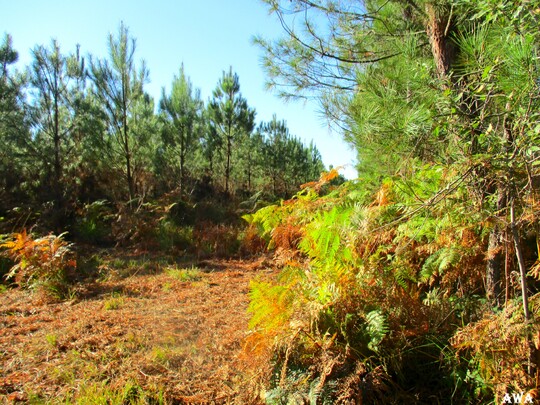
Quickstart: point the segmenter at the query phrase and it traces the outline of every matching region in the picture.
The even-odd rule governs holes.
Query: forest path
[[[0,295],[0,398],[7,402],[61,399],[79,403],[98,402],[102,399],[116,397],[120,400],[130,397],[156,400],[165,399],[173,403],[233,403],[242,380],[242,349],[248,330],[249,283],[257,275],[271,270],[262,268],[261,261],[206,261],[199,271],[184,271],[175,268],[144,275],[140,274],[82,285],[75,300],[58,303],[40,303],[27,291],[9,290]]]

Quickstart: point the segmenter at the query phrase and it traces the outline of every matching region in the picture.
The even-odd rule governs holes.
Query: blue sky
[[[169,90],[171,81],[183,62],[187,74],[195,86],[201,89],[202,97],[206,102],[224,70],[228,70],[230,65],[239,76],[242,94],[257,112],[257,122],[270,120],[274,112],[279,119],[286,120],[291,133],[308,142],[313,139],[321,152],[325,165],[350,165],[342,172],[348,177],[355,178],[354,163],[355,153],[342,141],[339,134],[330,132],[315,103],[285,102],[272,93],[264,89],[265,75],[260,63],[262,51],[251,43],[252,37],[259,34],[268,39],[276,39],[282,35],[282,28],[274,15],[270,16],[265,5],[259,0],[98,0],[89,1],[47,0],[0,0],[0,34],[7,33],[12,35],[15,49],[19,52],[20,65],[28,65],[30,61],[30,49],[38,44],[49,45],[52,38],[58,39],[63,53],[71,53],[79,43],[83,55],[90,53],[98,57],[107,57],[107,38],[109,33],[116,34],[122,20],[129,29],[131,35],[137,39],[136,58],[145,60],[150,73],[150,81],[145,90],[159,102],[162,86]]]

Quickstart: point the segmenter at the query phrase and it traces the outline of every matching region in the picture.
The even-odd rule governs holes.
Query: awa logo
[[[525,393],[511,393],[513,394],[506,393],[503,398],[502,404],[533,404],[533,398],[531,394],[529,393],[523,394]]]

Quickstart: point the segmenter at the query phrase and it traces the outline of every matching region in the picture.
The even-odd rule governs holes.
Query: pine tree
[[[283,195],[285,183],[286,166],[287,154],[286,156],[287,145],[290,135],[285,121],[278,121],[276,115],[273,115],[272,120],[266,123],[261,123],[258,130],[264,135],[265,139],[264,151],[265,159],[265,168],[271,184],[272,191],[274,196]]]
[[[18,53],[13,47],[11,35],[6,34],[0,46],[0,142],[1,146],[0,151],[0,213],[15,205],[12,199],[22,192],[22,187],[25,182],[24,167],[27,154],[25,153],[26,145],[31,141],[25,114],[25,102],[23,94],[25,83],[22,77],[11,70],[18,59]]]
[[[170,95],[166,96],[164,88],[160,105],[161,110],[165,116],[166,124],[163,131],[163,137],[166,147],[172,150],[172,159],[178,159],[179,171],[179,183],[181,195],[184,192],[186,180],[186,172],[187,162],[189,157],[193,158],[198,142],[202,135],[203,129],[202,117],[204,105],[201,99],[199,89],[194,89],[189,77],[185,75],[183,64],[178,75],[174,77]]]
[[[277,14],[286,30],[286,38],[275,42],[258,39],[266,54],[265,61],[271,86],[277,87],[285,97],[317,97],[328,118],[344,129],[345,138],[358,150],[359,173],[376,184],[382,176],[396,175],[405,177],[424,165],[453,165],[462,171],[471,199],[482,213],[488,207],[487,218],[495,218],[486,248],[488,258],[486,273],[487,296],[495,303],[501,303],[501,271],[503,264],[503,232],[511,199],[527,193],[518,190],[532,190],[531,174],[530,141],[537,138],[529,123],[536,119],[534,112],[537,98],[532,90],[536,85],[538,35],[533,27],[537,24],[537,2],[519,6],[496,0],[481,1],[364,1],[353,3],[343,1],[267,0],[269,7]]]
[[[144,96],[143,85],[147,82],[149,73],[143,61],[138,69],[134,57],[136,46],[135,38],[130,37],[128,28],[122,23],[116,38],[111,33],[108,38],[109,52],[109,60],[91,60],[91,75],[95,88],[95,94],[98,100],[103,104],[107,117],[107,123],[109,134],[116,140],[112,146],[113,154],[123,159],[124,173],[131,202],[136,196],[136,188],[133,163],[134,153],[136,146],[136,140],[129,124],[136,103]]]
[[[285,121],[277,119],[275,114],[271,121],[259,124],[258,131],[264,139],[263,152],[264,161],[263,168],[267,182],[274,196],[285,197],[292,195],[302,184],[318,179],[324,168],[321,156],[319,152],[312,142],[310,146],[306,147],[301,140],[290,133]]]
[[[36,159],[43,171],[43,180],[50,189],[52,198],[57,209],[63,209],[65,204],[66,182],[66,169],[79,159],[74,157],[75,133],[78,123],[77,117],[78,109],[76,94],[76,89],[80,80],[84,80],[84,72],[83,61],[79,57],[78,52],[71,56],[64,56],[57,41],[53,40],[50,47],[38,46],[32,50],[33,62],[28,71],[30,90],[32,94],[32,103],[30,107],[30,119],[33,136],[33,142],[27,145],[30,153]]]
[[[232,170],[235,162],[232,161],[234,149],[238,146],[236,144],[242,136],[252,132],[254,128],[255,110],[248,107],[247,101],[242,96],[240,92],[239,76],[233,72],[231,67],[228,72],[223,72],[222,78],[218,81],[218,85],[213,92],[213,96],[208,105],[208,116],[211,133],[214,139],[218,138],[224,154],[225,163],[224,184],[226,193],[230,193],[231,178]]]
[[[255,190],[260,190],[263,185],[264,167],[266,163],[264,159],[264,139],[259,131],[254,131],[249,133],[245,133],[240,140],[236,154],[238,163],[237,165],[240,170],[237,170],[237,174],[241,181],[241,185],[242,189],[246,195],[251,195]]]

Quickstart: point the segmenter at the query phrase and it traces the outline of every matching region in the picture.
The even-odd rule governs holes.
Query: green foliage
[[[165,219],[159,221],[157,232],[157,238],[160,248],[167,252],[176,251],[185,251],[190,249],[194,245],[193,227],[176,225],[173,221]]]
[[[66,56],[61,53],[60,46],[56,40],[52,40],[49,48],[42,46],[36,46],[32,51],[33,61],[27,72],[33,95],[30,105],[28,116],[33,137],[25,143],[25,147],[38,163],[39,177],[43,176],[40,182],[43,201],[53,200],[56,210],[63,209],[67,195],[75,186],[72,174],[81,156],[76,153],[80,142],[75,133],[80,121],[82,107],[79,102],[81,83],[84,75],[83,71],[83,64],[77,50],[73,55]],[[62,225],[59,217],[55,225]]]
[[[351,236],[351,215],[352,207],[335,206],[329,210],[324,210],[321,212],[316,212],[312,221],[305,226],[306,235],[299,245],[299,249],[305,254],[312,259],[315,266],[323,268],[328,265],[341,264],[350,264],[353,259],[351,249],[346,246],[347,240]]]
[[[162,133],[164,148],[163,152],[167,157],[166,165],[178,168],[178,182],[182,195],[186,187],[187,174],[195,162],[196,150],[203,131],[203,103],[200,96],[200,90],[194,89],[191,82],[185,74],[183,64],[178,75],[174,77],[171,93],[168,97],[163,90],[160,108],[165,118],[165,125]]]
[[[203,272],[199,269],[195,267],[185,268],[170,267],[165,270],[167,275],[174,279],[178,280],[182,282],[189,282],[200,281],[203,277]]]
[[[252,281],[250,284],[250,300],[249,311],[252,315],[250,322],[250,328],[255,329],[261,329],[266,333],[270,334],[281,331],[289,320],[292,314],[292,310],[291,306],[294,301],[294,292],[289,286],[276,285],[263,281]]]
[[[0,216],[9,213],[9,224],[19,221],[12,229],[19,229],[39,215],[42,232],[70,229],[81,242],[103,245],[116,242],[125,244],[147,239],[168,249],[185,243],[173,240],[174,231],[167,223],[151,235],[158,227],[154,222],[149,228],[143,223],[149,210],[146,204],[162,199],[171,207],[167,216],[178,226],[194,226],[196,222],[237,223],[237,203],[259,193],[266,201],[288,195],[302,183],[315,179],[322,168],[320,153],[314,145],[305,145],[282,125],[286,135],[284,142],[273,143],[268,135],[255,130],[255,111],[240,94],[240,78],[230,70],[223,74],[207,107],[182,67],[173,80],[169,94],[162,94],[157,115],[154,101],[145,91],[149,73],[144,62],[136,62],[136,43],[125,24],[120,24],[118,32],[108,36],[109,51],[105,58],[83,57],[79,46],[70,54],[61,53],[60,43],[53,40],[49,46],[36,45],[32,51],[32,61],[23,74],[14,68],[19,54],[14,50],[11,37],[6,34],[0,45],[0,149]],[[12,207],[21,207],[33,213],[28,219],[15,217]],[[269,169],[269,156],[280,157],[280,164]],[[271,190],[272,176],[278,179],[275,190]]]
[[[0,255],[0,275],[3,279],[8,274],[9,270],[13,267],[14,263],[12,259],[11,259],[5,255]],[[8,234],[4,235],[0,234],[0,246],[7,242],[10,239]]]
[[[385,317],[380,310],[375,310],[366,314],[366,330],[369,337],[369,342],[367,346],[371,351],[377,351],[379,345],[382,341],[389,331],[389,328]]]
[[[274,358],[275,366],[290,371],[297,367],[305,374],[303,384],[287,390],[281,385],[272,389],[269,397],[278,402],[298,396],[306,399],[309,386],[319,378],[333,400],[343,395],[344,378],[354,359],[373,359],[375,367],[383,364],[388,373],[398,375],[407,368],[405,361],[424,361],[420,345],[430,343],[432,327],[448,340],[460,320],[466,322],[471,316],[462,310],[459,296],[473,294],[483,284],[477,268],[483,265],[480,248],[481,241],[470,202],[464,198],[463,176],[456,168],[447,170],[421,164],[410,169],[414,175],[406,178],[383,179],[379,190],[370,194],[364,191],[362,182],[348,182],[323,195],[317,194],[334,175],[323,175],[320,181],[310,184],[293,198],[244,217],[269,243],[269,248],[275,249],[276,262],[285,264],[276,281],[262,281],[251,284],[250,327],[277,353],[285,351],[291,354],[287,361],[281,356]],[[329,362],[328,357],[340,364],[331,374],[325,375],[324,369],[313,371],[317,362]],[[414,389],[416,382],[404,377],[401,383],[404,390]],[[456,289],[456,281],[465,273],[470,278]],[[451,383],[442,387],[449,396],[452,392]],[[433,371],[426,368],[423,378],[430,379]]]
[[[538,386],[533,376],[528,373],[525,365],[529,362],[531,346],[522,343],[527,341],[529,333],[536,337],[540,329],[536,318],[540,302],[540,296],[537,294],[530,298],[535,320],[528,326],[524,322],[520,299],[510,302],[500,313],[486,313],[479,321],[465,326],[458,331],[452,340],[452,344],[458,354],[460,361],[466,363],[472,377],[492,387],[497,397],[502,398],[506,392],[519,391],[525,392]],[[530,343],[536,346],[533,350],[537,349],[536,343]]]
[[[336,185],[337,170],[316,178],[323,164],[315,145],[304,146],[277,117],[255,129],[255,112],[241,95],[239,77],[231,70],[224,72],[206,108],[182,68],[168,95],[162,94],[160,119],[154,114],[154,101],[143,91],[149,72],[134,62],[135,42],[122,23],[117,36],[110,35],[108,60],[91,59],[88,77],[80,53],[64,57],[56,41],[48,48],[37,46],[26,78],[12,70],[18,56],[7,34],[0,48],[0,215],[17,206],[42,211],[42,221],[64,230],[48,213],[68,222],[76,211],[75,230],[79,238],[93,244],[107,239],[109,232],[119,244],[184,253],[231,255],[239,252],[241,231],[232,217],[237,197],[245,201],[242,213],[255,209],[260,198],[288,197],[303,182],[303,189],[293,197],[243,216],[250,226],[245,238],[264,240],[281,272],[276,279],[259,279],[250,285],[252,340],[275,368],[266,399],[269,403],[310,402],[346,403],[351,401],[404,403],[441,401],[486,402],[490,393],[501,394],[504,389],[533,388],[536,383],[520,364],[537,361],[530,354],[531,333],[537,333],[538,296],[532,297],[531,319],[524,319],[516,299],[537,288],[516,288],[514,250],[524,250],[528,264],[536,262],[539,247],[530,241],[538,238],[540,134],[538,1],[512,2],[498,0],[396,1],[264,0],[286,29],[288,37],[275,42],[255,39],[263,49],[271,87],[284,82],[284,97],[317,97],[328,120],[344,129],[344,136],[358,153],[359,181]],[[56,289],[72,266],[70,246],[59,235],[36,239],[22,232],[2,243],[15,263],[6,275],[27,288],[44,282]],[[115,263],[133,275],[141,269],[140,262]],[[113,220],[102,199],[117,207]],[[510,228],[518,233],[514,244],[507,241]],[[503,309],[488,309],[484,296]],[[175,277],[190,279],[199,275],[180,272]],[[537,263],[528,272],[538,279]],[[105,391],[114,399],[119,392]],[[23,224],[28,219],[9,219]]]
[[[112,210],[106,200],[98,200],[84,205],[80,211],[79,216],[75,224],[75,236],[84,242],[98,245],[101,244],[107,244],[110,240],[112,231],[111,222],[113,218]]]
[[[147,392],[134,381],[128,381],[125,385],[118,387],[110,387],[109,384],[100,382],[89,384],[83,387],[77,395],[66,403],[81,404],[100,404],[107,403],[113,405],[122,405],[126,404],[133,405],[141,405],[150,403],[155,404],[166,404],[167,402],[163,393],[151,393]]]
[[[91,60],[90,74],[94,87],[94,95],[101,104],[109,133],[112,142],[106,142],[107,148],[107,154],[115,161],[124,163],[118,168],[126,180],[129,199],[131,201],[137,197],[136,188],[138,170],[143,170],[142,163],[145,158],[144,147],[150,143],[149,137],[158,132],[155,126],[155,119],[153,115],[153,101],[146,97],[143,90],[143,86],[148,79],[148,71],[144,65],[137,67],[134,56],[136,48],[134,39],[129,34],[129,29],[122,23],[119,28],[118,36],[109,35],[108,41],[109,49],[109,60]]]
[[[113,293],[109,299],[105,300],[104,305],[104,309],[108,311],[113,310],[117,310],[121,308],[124,304],[124,299],[121,295],[117,293]]]
[[[207,109],[209,118],[210,130],[218,145],[220,145],[220,152],[224,160],[224,187],[225,193],[229,193],[233,167],[233,153],[244,138],[249,136],[254,127],[255,110],[248,107],[246,99],[242,97],[238,75],[232,72],[232,66],[227,73],[224,71],[213,93],[213,98],[211,99]]]
[[[422,268],[420,275],[421,280],[425,282],[429,280],[434,274],[441,274],[452,266],[454,266],[458,264],[463,254],[464,253],[457,248],[450,247],[446,248],[443,248],[437,251],[432,255],[427,258]]]
[[[269,205],[260,209],[253,214],[247,214],[241,217],[249,224],[256,227],[261,237],[270,243],[272,230],[278,225],[280,221],[280,216],[279,218],[280,211],[276,205]]]
[[[320,155],[316,149],[311,144],[310,148],[306,148],[300,140],[290,134],[285,121],[278,121],[274,114],[271,121],[265,123],[261,123],[257,132],[263,139],[262,156],[264,163],[262,170],[267,174],[267,184],[265,188],[271,189],[274,196],[290,196],[300,185],[308,182],[316,178],[324,169]]]
[[[334,398],[332,394],[336,387],[331,384],[320,384],[320,379],[318,378],[311,380],[309,374],[298,371],[289,373],[285,381],[281,382],[278,386],[266,392],[264,400],[267,405],[282,405],[302,403],[313,405],[319,404],[324,405],[330,405],[335,403]]]

